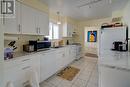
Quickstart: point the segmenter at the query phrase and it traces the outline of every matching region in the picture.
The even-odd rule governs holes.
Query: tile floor
[[[97,62],[97,58],[84,57],[77,61],[75,61],[69,66],[72,66],[80,69],[80,71],[75,77],[72,81],[69,81],[59,77],[55,75],[51,77],[47,80],[40,84],[40,87],[98,87],[98,75]]]

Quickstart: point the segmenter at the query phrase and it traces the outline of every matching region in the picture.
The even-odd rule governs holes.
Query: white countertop
[[[71,46],[77,46],[75,45],[68,45],[58,48],[51,48],[48,50],[44,51],[40,50],[42,51],[30,52],[32,53],[26,52],[15,52],[13,58],[11,59],[5,60],[5,62],[16,60],[25,56],[27,56],[40,53],[41,54],[42,53],[43,54],[48,53],[52,51],[56,51],[56,50],[60,49]]]
[[[113,67],[125,70],[129,70],[130,72],[130,52],[126,52],[112,51],[102,51],[99,56],[99,65],[110,66],[108,67]]]

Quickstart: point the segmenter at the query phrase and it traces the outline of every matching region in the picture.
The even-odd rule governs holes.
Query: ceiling
[[[93,4],[82,6],[83,5],[92,1],[95,1],[93,0],[40,0],[42,1],[48,5],[50,9],[50,11],[57,13],[55,12],[59,11],[60,13],[61,14],[65,16],[68,16],[74,18],[78,20],[82,20],[95,19],[109,17],[111,16],[113,11],[123,9],[126,5],[129,0],[101,0],[98,2]]]

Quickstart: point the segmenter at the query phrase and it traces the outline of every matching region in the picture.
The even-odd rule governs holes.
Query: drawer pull
[[[21,61],[24,62],[29,60],[31,59],[26,59],[24,60]]]
[[[22,68],[22,70],[29,69],[31,67],[29,66]]]
[[[114,66],[104,65],[104,66],[109,68],[113,69],[117,68]]]
[[[115,68],[118,70],[130,72],[130,69],[122,68]]]

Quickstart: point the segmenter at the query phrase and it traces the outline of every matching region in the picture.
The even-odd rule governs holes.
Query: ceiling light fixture
[[[60,17],[60,12],[57,12],[57,24],[60,25],[61,24]]]
[[[91,1],[90,1],[86,3],[79,6],[78,7],[80,8],[85,6],[89,6],[97,3],[103,0],[93,0]]]

